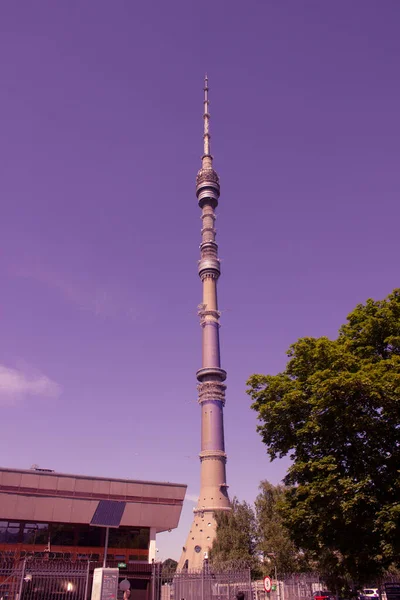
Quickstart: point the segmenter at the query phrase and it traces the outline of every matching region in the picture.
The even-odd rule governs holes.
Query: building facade
[[[115,566],[119,563],[125,564],[125,572],[129,573],[131,565],[156,561],[156,534],[176,528],[179,521],[187,485],[119,479],[114,479],[64,474],[41,470],[24,470],[0,468],[0,554],[4,556],[66,558],[80,560],[103,561],[106,528],[89,525],[100,500],[112,500],[126,503],[120,526],[109,530],[107,561],[108,566]]]
[[[196,177],[196,194],[201,212],[202,225],[201,234],[200,257],[198,272],[202,283],[203,293],[202,302],[199,306],[199,314],[202,331],[202,366],[197,373],[199,400],[201,411],[201,441],[200,462],[201,466],[200,493],[197,505],[194,511],[194,519],[179,562],[179,569],[199,569],[207,557],[216,533],[215,512],[220,511],[229,511],[230,507],[226,479],[226,464],[227,456],[225,452],[223,413],[225,402],[225,387],[226,371],[221,368],[219,333],[219,314],[217,296],[217,283],[221,273],[215,225],[215,210],[218,205],[220,190],[219,177],[213,167],[213,159],[210,148],[208,81],[206,76],[204,91],[204,149],[201,168]]]

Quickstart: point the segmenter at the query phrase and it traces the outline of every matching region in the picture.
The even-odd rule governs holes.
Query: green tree
[[[178,563],[177,561],[171,558],[167,558],[162,564],[162,571],[164,572],[171,573],[175,573],[176,569],[177,569]]]
[[[269,482],[265,480],[260,483],[258,495],[255,502],[255,508],[257,527],[257,549],[263,560],[263,571],[265,575],[275,575],[275,568],[278,575],[290,573],[307,568],[303,552],[299,552],[291,538],[289,532],[284,523],[281,510],[284,502],[286,489],[283,485],[274,486]]]
[[[210,562],[216,567],[238,566],[240,565],[250,567],[255,575],[259,568],[259,561],[257,556],[256,537],[256,526],[254,510],[247,502],[240,502],[235,496],[231,503],[231,511],[221,511],[216,514],[217,527],[216,536],[210,554]]]
[[[383,301],[370,300],[357,306],[340,330],[338,338],[333,341],[327,338],[302,338],[290,347],[288,354],[290,359],[284,371],[276,375],[253,375],[248,382],[250,395],[260,423],[258,429],[272,459],[289,455],[292,464],[284,481],[289,487],[284,506],[285,522],[296,544],[312,553],[322,564],[325,560],[331,572],[344,577],[348,575],[361,584],[379,576],[391,563],[398,564],[400,552],[400,330],[400,290],[396,289]]]
[[[161,572],[163,583],[172,583],[174,578],[175,573],[178,565],[177,561],[171,558],[169,558],[162,562],[162,568]]]

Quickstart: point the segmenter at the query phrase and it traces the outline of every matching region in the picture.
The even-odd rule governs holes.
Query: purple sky
[[[199,492],[199,424],[195,372],[200,366],[200,329],[195,309],[201,300],[201,285],[197,275],[201,221],[193,186],[202,151],[202,89],[205,70],[210,78],[212,148],[222,190],[217,223],[223,274],[220,281],[222,364],[229,374],[225,419],[230,494],[253,501],[261,478],[277,483],[285,473],[286,461],[269,464],[245,390],[246,378],[254,372],[275,373],[285,366],[287,346],[301,336],[333,335],[355,304],[369,297],[382,298],[399,285],[400,101],[400,4],[398,0],[270,1],[164,2],[27,0],[0,4],[1,216],[0,222],[1,322],[0,371],[1,434],[0,447],[1,465],[28,468],[33,464],[66,472],[189,483],[189,499]],[[158,537],[159,558],[177,557],[187,534],[194,502],[187,500],[178,531]]]

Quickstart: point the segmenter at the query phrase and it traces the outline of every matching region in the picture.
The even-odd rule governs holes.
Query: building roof
[[[123,501],[127,503],[121,523],[122,526],[153,527],[159,532],[177,527],[187,486],[183,484],[97,477],[67,474],[35,469],[26,470],[5,468],[0,467],[0,519],[51,522],[78,523],[90,523],[99,501],[104,499]]]

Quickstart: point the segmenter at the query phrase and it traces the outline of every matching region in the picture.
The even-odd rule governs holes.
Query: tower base
[[[223,507],[216,509],[206,509],[196,508],[194,511],[194,518],[187,539],[186,544],[183,548],[181,556],[178,565],[178,571],[187,570],[200,570],[203,566],[204,559],[208,558],[213,543],[216,536],[217,523],[215,517],[215,512],[222,511],[231,511],[230,507]]]

